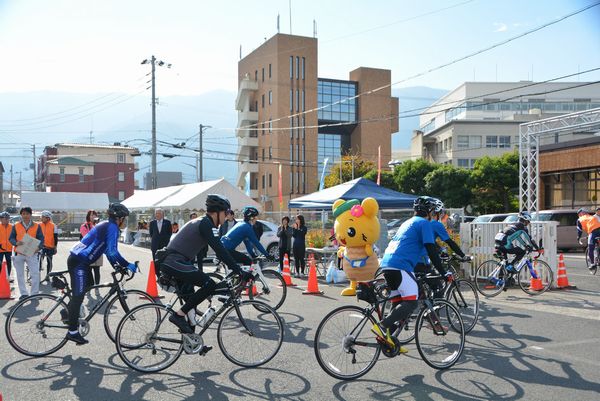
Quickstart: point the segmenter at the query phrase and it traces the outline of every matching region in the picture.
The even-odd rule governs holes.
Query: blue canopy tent
[[[379,205],[380,209],[412,209],[414,200],[417,196],[401,193],[378,185],[374,182],[364,178],[359,178],[354,180],[301,197],[293,199],[288,202],[288,209],[312,209],[323,210],[327,209],[331,210],[333,203],[338,199],[345,199],[343,200],[355,199],[362,200],[367,197],[372,197],[376,199]]]

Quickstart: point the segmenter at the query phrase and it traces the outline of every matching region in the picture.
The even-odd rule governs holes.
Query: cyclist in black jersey
[[[212,194],[207,196],[206,205],[206,217],[191,220],[182,227],[177,235],[171,240],[166,249],[167,256],[160,263],[160,273],[174,277],[185,285],[201,287],[186,299],[185,303],[179,311],[168,319],[179,328],[182,333],[193,333],[193,329],[187,321],[185,315],[208,297],[214,293],[216,283],[206,274],[199,270],[194,264],[194,260],[201,249],[208,245],[215,251],[217,257],[232,271],[241,275],[243,280],[247,280],[252,277],[251,273],[242,271],[229,253],[220,242],[218,226],[226,221],[225,212],[231,209],[230,201],[220,195]]]

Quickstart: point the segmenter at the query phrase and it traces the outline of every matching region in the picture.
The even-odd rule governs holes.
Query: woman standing
[[[81,225],[80,230],[80,239],[86,236],[93,227],[97,224],[99,220],[97,212],[94,210],[88,210],[86,217],[86,222]],[[103,257],[101,254],[98,259],[90,265],[93,273],[89,276],[91,277],[89,285],[100,284],[100,268],[103,263]]]
[[[279,238],[279,268],[281,272],[283,269],[284,255],[287,254],[289,259],[291,249],[293,229],[289,225],[290,218],[286,216],[281,219],[281,225],[278,229],[277,235]]]
[[[307,229],[305,225],[305,221],[303,215],[297,215],[295,221],[293,228],[293,252],[295,263],[295,268],[297,277],[305,275],[305,268],[306,264],[305,257],[306,250],[305,237],[307,233]]]

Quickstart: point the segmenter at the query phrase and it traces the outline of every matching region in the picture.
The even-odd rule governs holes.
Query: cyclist
[[[198,269],[194,264],[196,257],[201,250],[208,245],[215,251],[217,257],[222,261],[234,272],[241,275],[243,281],[252,278],[252,273],[243,272],[219,240],[218,226],[226,221],[225,212],[231,208],[229,200],[221,195],[209,194],[206,200],[206,208],[207,214],[202,218],[198,218],[188,221],[166,247],[166,255],[160,263],[160,270],[163,275],[169,275],[180,281],[186,286],[197,286],[201,288],[185,299],[185,304],[174,314],[169,317],[169,321],[178,327],[182,333],[193,333],[194,329],[188,322],[185,317],[188,312],[195,310],[196,306],[213,294],[217,284],[206,274]]]
[[[418,287],[414,272],[415,267],[422,259],[422,255],[426,252],[436,269],[448,280],[452,273],[447,273],[441,263],[435,244],[434,235],[430,221],[435,208],[435,198],[423,196],[415,199],[413,207],[415,215],[402,224],[385,251],[381,264],[385,279],[391,291],[392,303],[396,305],[401,301],[385,319],[372,327],[372,331],[380,338],[384,340],[393,348],[394,342],[390,333],[396,330],[395,322],[403,322],[410,316],[418,304]],[[408,352],[405,348],[401,347],[400,352]]]
[[[44,258],[47,260],[47,274],[51,273],[53,264],[52,265],[53,255],[57,254],[58,234],[58,229],[52,220],[52,213],[45,209],[41,214],[41,218],[42,222],[40,224],[44,237],[43,247],[40,253],[40,271],[41,271]],[[50,281],[46,275],[45,281]]]
[[[588,235],[588,254],[587,256],[590,262],[589,270],[594,270],[600,261],[594,260],[594,251],[597,238],[600,237],[600,207],[598,207],[595,214],[593,215],[588,214],[584,209],[579,209],[578,212],[579,217],[577,222],[578,240],[581,244],[580,239],[584,230]]]
[[[258,239],[253,228],[256,223],[259,212],[256,208],[247,205],[243,210],[244,221],[233,226],[226,234],[221,237],[221,241],[223,245],[229,252],[236,262],[246,266],[252,265],[252,258],[256,258],[253,247],[255,247],[269,260],[273,259],[264,248]],[[234,249],[243,241],[250,257]]]
[[[530,213],[523,211],[518,216],[518,221],[509,225],[495,236],[495,242],[496,254],[504,257],[508,254],[514,254],[515,258],[510,262],[507,263],[507,270],[512,271],[529,249],[534,249],[540,251],[539,247],[532,239],[527,228],[530,223],[532,218]]]
[[[68,320],[68,331],[66,339],[72,341],[79,345],[87,344],[89,341],[82,337],[78,330],[80,310],[86,289],[90,283],[91,265],[104,253],[112,266],[123,266],[134,272],[138,269],[135,264],[128,262],[118,251],[118,241],[120,233],[120,229],[124,227],[129,211],[124,205],[117,203],[111,203],[107,211],[109,219],[96,225],[77,243],[71,248],[67,263],[71,281],[72,295],[68,307],[68,316],[63,309],[61,313],[63,320]]]

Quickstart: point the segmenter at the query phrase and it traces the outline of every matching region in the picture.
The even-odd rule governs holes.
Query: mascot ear
[[[343,199],[339,199],[335,201],[332,207],[332,211],[333,210],[335,211],[336,208],[345,202]]]
[[[366,215],[370,217],[375,216],[377,215],[379,208],[377,201],[373,198],[371,197],[367,197],[362,201],[361,205]]]

